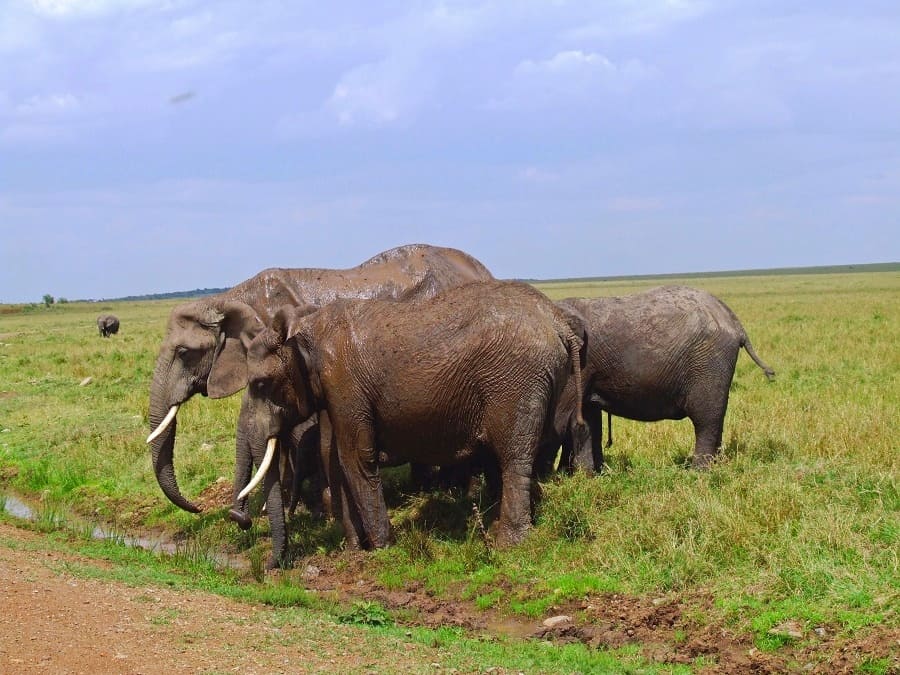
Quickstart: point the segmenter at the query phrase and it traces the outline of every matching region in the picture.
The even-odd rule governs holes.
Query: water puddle
[[[165,555],[172,556],[184,551],[189,544],[181,544],[159,536],[128,536],[117,530],[106,529],[101,526],[94,526],[91,535],[93,539],[115,541],[125,546],[141,549]],[[6,513],[16,518],[23,520],[34,521],[38,517],[34,509],[17,497],[8,495],[0,495],[0,500]],[[249,562],[242,556],[216,552],[203,551],[203,555],[213,560],[218,567],[240,570],[249,569]]]
[[[500,617],[496,619],[488,621],[486,627],[489,632],[507,637],[524,639],[533,637],[536,629],[536,624],[511,617]]]
[[[25,520],[35,520],[35,515],[32,509],[20,500],[10,495],[5,496],[4,509],[8,514],[14,517]]]

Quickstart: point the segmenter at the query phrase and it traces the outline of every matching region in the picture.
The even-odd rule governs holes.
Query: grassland
[[[615,443],[608,453],[609,470],[600,477],[559,477],[546,484],[535,528],[523,546],[500,552],[488,550],[471,520],[472,504],[454,495],[407,495],[403,471],[389,474],[388,488],[399,545],[367,556],[362,573],[390,590],[415,582],[440,599],[464,601],[486,611],[538,618],[613,597],[677,599],[696,626],[714,625],[750,639],[755,650],[781,657],[785,667],[822,666],[839,645],[876,645],[872,653],[859,652],[851,667],[867,672],[887,672],[896,667],[900,581],[900,501],[897,484],[900,455],[900,271],[862,273],[696,277],[684,283],[716,293],[738,314],[762,358],[779,373],[770,383],[744,353],[738,361],[723,438],[723,461],[704,474],[683,468],[694,439],[689,421],[647,424],[614,419]],[[49,308],[6,308],[0,315],[0,491],[14,492],[52,506],[55,512],[78,514],[126,530],[161,528],[254,557],[266,546],[264,522],[248,537],[223,521],[223,508],[192,516],[168,504],[156,484],[145,445],[149,380],[169,311],[178,301],[70,303]],[[176,467],[183,493],[194,497],[231,474],[238,396],[217,402],[196,397],[180,411]],[[300,566],[307,555],[340,562],[344,555],[333,528],[300,519],[295,524],[291,539]],[[657,280],[539,283],[550,297],[621,295],[659,284]],[[119,335],[99,339],[94,321],[100,312],[113,312],[122,319]],[[566,670],[589,670],[593,659],[612,657],[596,649],[560,666]],[[253,578],[223,574],[223,587],[253,587]],[[533,661],[534,670],[554,670],[552,656]],[[652,667],[632,654],[627,668]],[[382,615],[370,607],[361,618]]]

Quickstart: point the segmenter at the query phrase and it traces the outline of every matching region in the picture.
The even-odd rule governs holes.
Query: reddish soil
[[[440,649],[411,642],[381,641],[357,627],[338,624],[328,619],[312,619],[302,625],[280,623],[271,608],[235,602],[215,595],[154,587],[138,588],[114,581],[89,579],[69,571],[76,567],[99,568],[104,563],[51,549],[39,534],[0,523],[0,673],[13,675],[42,673],[139,675],[236,672],[241,674],[308,673],[447,673]],[[508,673],[502,667],[495,673]]]
[[[639,643],[646,659],[662,664],[689,664],[702,657],[701,673],[855,673],[866,659],[893,659],[893,672],[900,673],[900,629],[875,630],[870,636],[852,641],[837,639],[829,628],[818,627],[823,636],[811,630],[790,647],[784,647],[776,654],[762,652],[754,646],[752,636],[738,634],[725,627],[702,623],[693,617],[714,615],[711,597],[680,598],[672,597],[642,598],[611,594],[596,595],[579,602],[551,608],[550,616],[565,616],[571,618],[550,629],[543,621],[503,616],[478,610],[471,603],[446,601],[436,598],[418,583],[411,583],[401,591],[388,591],[366,577],[365,554],[340,555],[340,566],[327,557],[312,557],[299,572],[308,587],[333,594],[343,601],[362,600],[377,601],[409,625],[442,626],[459,626],[476,633],[502,634],[520,638],[548,640],[559,644],[581,642],[595,648],[615,648]]]
[[[39,535],[0,523],[0,673],[30,673],[313,672],[422,672],[423,664],[439,665],[439,657],[422,645],[410,644],[379,661],[370,640],[358,639],[360,629],[323,619],[316,635],[329,635],[302,648],[271,620],[272,609],[238,603],[214,595],[157,588],[139,589],[115,582],[84,579],[67,571],[72,565],[103,566],[71,554],[47,549]],[[580,642],[595,648],[614,648],[637,643],[647,659],[662,664],[690,664],[700,657],[702,673],[855,673],[867,659],[885,659],[900,674],[900,628],[877,627],[851,641],[838,637],[833,627],[792,625],[785,628],[798,633],[793,642],[772,654],[755,648],[751,636],[704,622],[715,615],[712,597],[635,597],[612,594],[596,595],[568,605],[551,608],[550,615],[570,617],[551,628],[542,621],[504,616],[476,609],[472,603],[439,599],[418,583],[411,583],[401,590],[387,590],[371,579],[366,553],[347,553],[309,557],[284,575],[340,602],[374,601],[391,610],[401,624],[432,627],[459,626],[477,635],[501,635],[561,643]],[[217,483],[198,499],[209,508],[231,501],[230,483]]]

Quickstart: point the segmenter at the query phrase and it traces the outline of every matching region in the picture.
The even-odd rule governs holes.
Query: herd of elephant
[[[390,525],[379,472],[380,465],[409,462],[422,467],[473,464],[492,467],[500,499],[494,538],[500,547],[523,539],[532,522],[531,483],[557,463],[569,470],[599,471],[603,468],[602,412],[642,421],[690,418],[695,430],[694,467],[705,468],[717,453],[738,353],[743,347],[770,379],[775,373],[758,358],[736,314],[710,293],[681,286],[662,287],[630,296],[552,301],[529,284],[495,279],[483,264],[460,250],[419,244],[390,249],[351,269],[268,269],[222,293],[183,304],[172,310],[152,379],[149,408],[151,459],[159,486],[171,502],[190,512],[200,510],[180,492],[173,466],[178,407],[197,393],[217,399],[244,390],[236,431],[234,504],[228,515],[242,527],[250,527],[247,494],[261,481],[273,540],[269,567],[288,564],[282,465],[293,466],[295,496],[299,478],[316,476],[329,513],[343,524],[347,547],[382,547],[391,543]]]

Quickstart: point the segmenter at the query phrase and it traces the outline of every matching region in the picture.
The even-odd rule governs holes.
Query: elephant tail
[[[576,392],[575,401],[576,401],[575,420],[577,425],[582,426],[586,423],[583,418],[582,403],[582,394],[581,351],[585,343],[579,336],[574,333],[570,332],[566,340],[570,358],[573,365],[573,373]]]
[[[775,376],[775,371],[771,369],[768,365],[764,363],[756,353],[748,336],[744,332],[741,345],[747,352],[753,360],[764,372],[768,380],[772,380]]]

